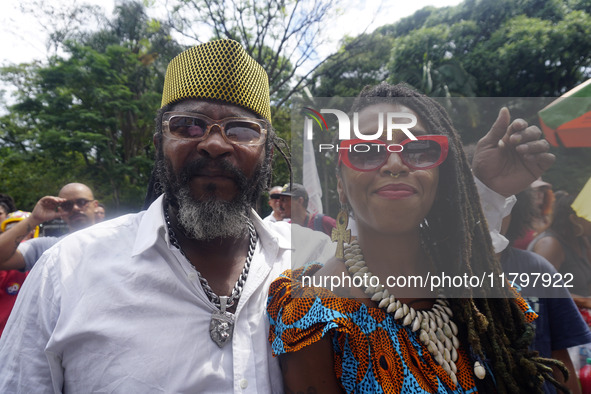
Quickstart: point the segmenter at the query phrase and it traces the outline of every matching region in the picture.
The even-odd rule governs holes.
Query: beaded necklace
[[[455,363],[458,358],[459,341],[457,337],[458,329],[455,323],[451,320],[453,313],[447,300],[441,296],[437,298],[431,310],[418,311],[396,299],[383,285],[380,284],[376,287],[368,286],[363,290],[367,295],[389,314],[393,314],[393,318],[399,323],[410,328],[413,333],[419,330],[419,341],[424,344],[434,359],[444,370],[449,376],[455,386],[457,383],[457,367]],[[362,283],[369,283],[369,279],[374,276],[369,270],[364,260],[361,248],[356,240],[346,245],[344,249],[345,264],[350,274],[354,277],[366,278]],[[474,365],[474,373],[480,379],[485,378],[485,370],[478,360]]]

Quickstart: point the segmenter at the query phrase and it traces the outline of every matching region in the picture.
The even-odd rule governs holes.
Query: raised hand
[[[525,189],[535,180],[541,176],[555,162],[555,156],[549,152],[550,144],[545,140],[540,138],[543,132],[536,126],[528,126],[527,122],[522,119],[516,119],[511,122],[510,111],[504,106],[490,130],[477,144],[472,164],[473,174],[492,190],[506,197],[516,194]]]
[[[59,209],[60,204],[66,201],[66,199],[58,197],[50,196],[45,196],[39,200],[32,211],[31,216],[36,225],[38,224],[55,219],[60,217],[61,213]]]

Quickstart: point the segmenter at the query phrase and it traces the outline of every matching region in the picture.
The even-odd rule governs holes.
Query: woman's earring
[[[347,229],[348,225],[349,213],[347,208],[345,204],[343,204],[339,213],[336,219],[336,223],[337,227],[333,229],[331,235],[331,239],[337,243],[335,257],[339,259],[344,259],[344,243],[350,243],[351,239],[351,230]]]

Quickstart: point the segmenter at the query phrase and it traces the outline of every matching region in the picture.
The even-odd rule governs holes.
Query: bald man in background
[[[263,219],[263,221],[276,222],[283,220],[280,210],[279,204],[279,200],[272,197],[273,195],[278,194],[283,190],[282,186],[273,186],[269,191],[269,199],[268,203],[272,210],[272,211],[268,216]]]
[[[61,239],[61,237],[41,237],[20,243],[34,228],[40,224],[60,217],[68,226],[70,233],[94,224],[95,220],[94,211],[98,203],[94,198],[93,193],[89,187],[80,183],[70,183],[61,188],[58,197],[52,196],[45,196],[38,201],[30,216],[0,235],[0,270],[15,270],[27,271],[31,269],[42,254]]]

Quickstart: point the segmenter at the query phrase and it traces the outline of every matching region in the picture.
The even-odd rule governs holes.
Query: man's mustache
[[[87,215],[83,213],[78,212],[70,215],[67,217],[71,220],[79,218],[87,218]]]
[[[191,162],[182,169],[179,178],[180,184],[187,184],[194,176],[212,175],[226,177],[233,179],[237,184],[240,189],[245,189],[248,185],[248,180],[245,174],[226,160],[214,160],[205,158],[201,158]]]

